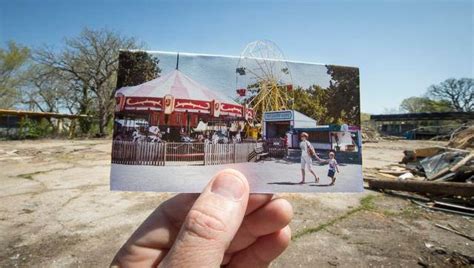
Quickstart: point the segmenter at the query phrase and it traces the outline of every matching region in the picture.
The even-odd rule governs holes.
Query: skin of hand
[[[201,194],[179,194],[161,204],[142,224],[133,234],[118,252],[112,262],[111,267],[219,267],[223,264],[227,267],[266,267],[287,248],[291,239],[291,231],[288,225],[293,215],[292,208],[288,201],[265,194],[257,194],[249,195],[249,187],[247,179],[237,171],[228,169],[220,172],[211,180]]]

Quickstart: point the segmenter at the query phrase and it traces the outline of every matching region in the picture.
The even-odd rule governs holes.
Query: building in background
[[[448,135],[456,129],[465,124],[474,124],[474,112],[434,112],[432,113],[416,113],[394,114],[371,115],[370,119],[372,123],[381,134],[396,136],[403,136],[409,139],[430,139],[434,137]]]

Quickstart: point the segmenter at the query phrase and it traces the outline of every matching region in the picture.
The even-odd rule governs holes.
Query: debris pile
[[[422,267],[437,267],[436,263],[442,262],[445,266],[454,267],[469,267],[474,264],[474,257],[466,255],[445,247],[441,246],[436,246],[433,244],[425,241],[425,246],[430,254],[426,257],[419,257],[418,264]],[[438,259],[438,262],[434,261]]]
[[[473,128],[468,128],[457,133],[449,144],[454,147],[445,147],[439,146],[403,151],[404,156],[400,163],[390,165],[383,168],[377,168],[375,174],[366,174],[372,179],[366,179],[370,188],[374,189],[409,192],[421,194],[430,197],[425,203],[417,204],[423,207],[435,210],[451,212],[470,216],[474,216],[474,209],[469,206],[474,205],[474,151],[469,146],[465,146],[474,137]],[[467,208],[458,204],[468,204]],[[450,202],[440,202],[446,200],[447,197]]]
[[[463,182],[474,183],[474,154],[472,151],[446,147],[437,146],[412,150],[406,150],[403,152],[404,156],[400,163],[381,168],[377,168],[377,175],[389,179],[427,181],[442,181]]]
[[[368,126],[362,126],[362,135],[361,133],[363,143],[370,142],[377,142],[381,140],[382,139],[379,133],[375,128]]]
[[[424,177],[429,181],[442,181],[465,182],[472,183],[474,178],[474,153],[470,151],[447,147],[430,147],[408,151],[404,151],[404,157],[402,160],[406,167],[411,172]]]
[[[461,149],[467,149],[469,148],[474,149],[474,125],[471,125],[473,126],[459,128],[452,133],[448,144],[448,147],[456,148]]]

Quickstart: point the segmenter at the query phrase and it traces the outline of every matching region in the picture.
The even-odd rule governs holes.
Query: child
[[[330,177],[332,181],[329,185],[334,185],[334,184],[336,180],[335,174],[336,172],[339,173],[338,164],[335,158],[335,153],[333,152],[329,152],[329,158],[328,162],[327,160],[329,169],[328,172],[328,177]]]

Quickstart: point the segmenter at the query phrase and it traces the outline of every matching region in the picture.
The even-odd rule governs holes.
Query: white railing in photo
[[[207,144],[205,147],[205,159],[204,164],[207,165],[226,164],[230,163],[234,163],[234,154],[235,148],[234,144]]]
[[[164,166],[165,146],[163,143],[133,142],[132,141],[113,141],[112,150],[112,163],[118,164],[135,165],[147,165]]]
[[[247,162],[256,160],[256,149],[263,147],[261,143],[218,144],[190,143],[180,143],[172,142],[162,143],[123,141],[117,140],[113,142],[112,159],[112,163],[130,165],[153,165],[157,166],[172,165],[211,165],[237,163]]]
[[[254,151],[258,143],[238,143],[236,144],[209,144],[205,145],[204,161],[204,165],[215,165],[222,164],[239,163],[248,162],[255,159],[250,157]]]
[[[204,156],[205,152],[203,143],[186,143],[168,142],[164,143],[166,147],[164,154],[165,161],[165,165],[204,165]]]

